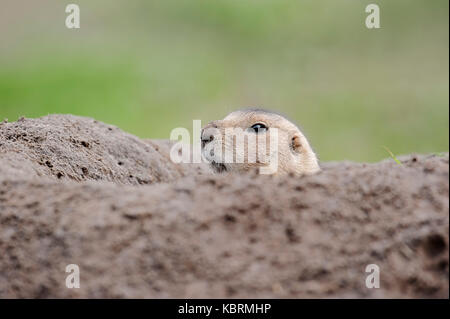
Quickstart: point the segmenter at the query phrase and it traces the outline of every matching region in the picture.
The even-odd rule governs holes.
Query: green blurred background
[[[169,138],[170,131],[176,127],[192,128],[192,119],[201,119],[203,124],[223,117],[230,111],[247,106],[257,106],[282,112],[301,125],[322,160],[376,161],[389,156],[382,146],[386,146],[396,154],[448,151],[449,141],[449,67],[448,0],[376,0],[368,1],[346,0],[202,0],[117,1],[107,0],[47,1],[0,0],[0,117],[15,121],[19,116],[37,117],[52,113],[69,113],[92,117],[118,126],[124,130],[145,138]],[[65,26],[65,5],[74,2],[81,8],[81,29],[68,30]],[[381,29],[367,29],[364,22],[366,17],[365,8],[368,3],[377,3],[381,10]]]

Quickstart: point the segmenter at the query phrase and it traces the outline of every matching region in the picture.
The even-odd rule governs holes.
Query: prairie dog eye
[[[267,131],[267,129],[268,129],[266,125],[262,123],[257,123],[251,126],[252,131],[253,130],[257,133]]]

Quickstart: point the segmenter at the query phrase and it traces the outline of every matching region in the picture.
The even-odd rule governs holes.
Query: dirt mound
[[[168,156],[167,141],[144,141],[113,126],[102,123],[92,119],[69,115],[50,115],[39,119],[27,119],[23,118],[16,122],[0,124],[0,175],[47,176],[78,181],[89,180],[100,180],[129,185],[146,184],[157,182],[167,182],[183,176],[187,173],[192,174],[192,165],[188,166],[177,165],[171,162]],[[165,152],[159,152],[159,147],[163,148]]]
[[[205,175],[202,169],[171,164],[167,158],[168,143],[143,141],[117,129],[90,119],[70,116],[50,116],[45,118],[0,124],[0,298],[23,297],[35,298],[60,297],[216,298],[233,297],[249,298],[406,297],[429,297],[448,298],[449,178],[449,156],[411,156],[403,158],[402,166],[390,160],[374,164],[333,163],[324,165],[324,171],[314,176],[281,178],[248,174]],[[79,265],[81,289],[68,289],[65,285],[67,264]],[[368,264],[377,264],[380,270],[380,289],[368,289],[365,284]]]

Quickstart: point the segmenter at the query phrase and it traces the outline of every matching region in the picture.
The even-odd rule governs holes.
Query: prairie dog
[[[259,109],[243,109],[228,114],[224,119],[211,122],[202,129],[201,136],[202,155],[210,164],[214,172],[218,173],[226,171],[235,172],[240,172],[258,168],[262,174],[274,174],[278,175],[290,173],[299,174],[312,174],[320,171],[317,157],[306,138],[297,126],[281,115],[270,111]]]

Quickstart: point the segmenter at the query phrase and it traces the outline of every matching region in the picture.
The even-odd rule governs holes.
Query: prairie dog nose
[[[206,144],[214,140],[214,135],[216,128],[217,130],[217,124],[216,126],[215,122],[211,122],[204,127],[201,132],[201,141],[202,147],[205,147]]]
[[[214,135],[211,133],[204,133],[204,131],[202,131],[201,141],[202,143],[202,147],[203,147],[208,143],[214,140]]]

